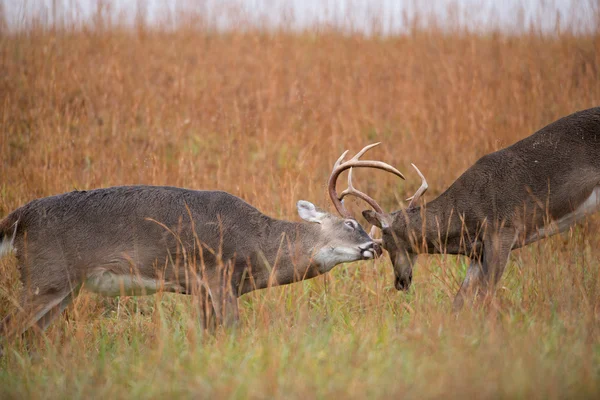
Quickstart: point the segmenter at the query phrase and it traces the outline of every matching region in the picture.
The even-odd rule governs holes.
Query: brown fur
[[[383,229],[383,241],[394,265],[397,289],[408,289],[412,276],[412,266],[419,252],[465,255],[473,259],[467,276],[455,301],[455,308],[461,308],[466,293],[475,291],[484,292],[495,284],[502,274],[511,250],[541,239],[534,234],[540,229],[546,229],[545,236],[559,232],[546,232],[551,222],[560,220],[579,208],[600,184],[600,108],[596,107],[569,115],[552,123],[526,138],[506,148],[484,156],[468,169],[441,195],[424,206],[382,214],[371,211],[362,212],[368,221]]]

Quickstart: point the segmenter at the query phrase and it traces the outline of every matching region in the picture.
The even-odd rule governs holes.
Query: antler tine
[[[386,163],[380,161],[364,160],[360,160],[359,158],[372,148],[380,144],[380,142],[366,146],[348,161],[342,162],[343,159],[347,153],[347,151],[339,158],[334,165],[334,170],[332,171],[332,175],[338,175],[345,170],[352,167],[374,168],[383,170],[394,174],[405,180],[406,179],[402,173],[394,167]]]
[[[350,190],[355,190],[355,189],[352,182],[352,176],[353,170],[351,167],[348,172],[348,187],[344,192],[343,191],[341,196],[343,196],[343,193]]]
[[[369,235],[373,241],[374,242],[378,244],[379,246],[383,246],[383,239],[379,238],[375,238],[375,235],[379,229],[377,226],[373,225],[370,230]]]
[[[352,181],[352,168],[350,168],[348,174],[348,188],[343,191],[340,195],[339,198],[342,200],[345,196],[349,195],[353,195],[363,200],[369,204],[376,212],[380,213],[384,212],[375,200],[366,194],[358,190],[353,186]]]
[[[417,167],[416,165],[411,163],[411,164],[415,170],[416,170],[422,181],[420,188],[416,191],[414,195],[405,200],[410,201],[408,208],[410,208],[414,207],[419,200],[422,195],[426,192],[428,188],[428,184],[424,176],[421,172]]]
[[[353,157],[352,156],[352,160],[357,160],[369,150],[374,147],[375,147],[382,143],[381,142],[377,142],[366,146]]]
[[[347,150],[343,152],[343,153],[334,164],[333,170],[334,170],[340,166],[338,165],[341,165],[343,160],[347,154],[349,150]]]
[[[381,161],[361,160],[359,158],[372,148],[380,144],[380,142],[366,146],[348,161],[342,161],[348,152],[347,150],[339,157],[335,164],[329,179],[328,186],[328,191],[332,201],[339,214],[346,218],[351,218],[351,214],[346,209],[341,200],[348,194],[352,194],[364,200],[378,212],[383,212],[381,208],[374,199],[363,193],[353,188],[350,181],[349,188],[340,196],[337,195],[336,186],[337,179],[342,172],[353,167],[370,168],[380,169],[392,173],[405,180],[404,175],[394,167]]]
[[[336,189],[336,182],[339,175],[341,171],[340,168],[343,164],[342,162],[349,150],[343,151],[343,153],[334,164],[332,172],[329,179],[328,186],[328,191],[333,204],[336,209],[341,216],[345,218],[349,218],[352,216],[348,211],[343,204],[341,200],[342,198],[338,196]]]
[[[378,229],[377,226],[373,225],[370,230],[369,236],[372,238],[374,238],[374,236],[377,232]],[[380,242],[378,243],[381,243],[381,239],[376,239],[375,240]]]

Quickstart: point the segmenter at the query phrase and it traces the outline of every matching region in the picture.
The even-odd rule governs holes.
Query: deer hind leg
[[[36,322],[37,327],[41,332],[45,331],[48,327],[57,317],[61,315],[66,308],[71,304],[74,298],[79,294],[80,286],[70,291],[58,304],[51,308]]]
[[[75,296],[73,291],[70,291],[66,294],[55,294],[42,296],[24,304],[19,311],[15,314],[7,316],[0,324],[0,339],[4,338],[10,340],[22,336],[34,326],[37,331],[44,332],[53,320],[57,318],[72,301]],[[4,354],[3,343],[0,343],[0,359]]]
[[[43,332],[49,325],[72,301],[78,290],[76,289],[67,289],[66,291],[46,293],[29,293],[24,290],[20,308],[16,313],[5,318],[0,327],[0,335],[5,336],[10,338],[20,336],[34,326],[38,330]]]

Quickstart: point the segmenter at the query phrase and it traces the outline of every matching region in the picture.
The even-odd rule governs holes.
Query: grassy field
[[[224,190],[243,198],[271,216],[297,220],[295,201],[306,199],[333,211],[324,188],[333,163],[345,148],[355,152],[370,142],[384,142],[371,156],[393,164],[407,175],[406,183],[378,171],[357,171],[354,183],[390,210],[400,208],[421,182],[409,165],[413,161],[426,174],[431,188],[425,198],[437,196],[480,156],[508,145],[566,114],[600,104],[600,33],[575,36],[564,30],[541,36],[535,29],[517,36],[504,33],[475,34],[464,30],[416,29],[397,37],[364,36],[325,29],[295,33],[242,29],[223,33],[185,25],[173,30],[127,29],[99,24],[79,30],[34,28],[18,34],[0,33],[0,216],[35,198],[72,190],[127,184],[150,184]],[[14,398],[348,398],[600,398],[600,219],[596,217],[567,233],[514,252],[491,309],[464,312],[457,317],[450,312],[453,297],[465,272],[465,260],[450,256],[420,256],[410,293],[394,290],[391,264],[387,258],[335,267],[331,273],[306,282],[252,293],[240,298],[241,324],[236,330],[203,336],[187,296],[172,295],[107,299],[83,293],[46,335],[33,337],[31,352],[21,343],[10,343],[0,364],[0,398]],[[0,316],[9,311],[17,284],[13,259],[0,260]],[[364,205],[354,201],[349,204],[358,217]]]

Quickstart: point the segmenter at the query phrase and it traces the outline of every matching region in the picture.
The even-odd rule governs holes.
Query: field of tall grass
[[[425,199],[435,198],[482,155],[509,145],[562,116],[600,104],[600,31],[574,35],[566,29],[543,34],[533,28],[519,34],[417,26],[398,36],[367,35],[324,28],[293,32],[242,27],[221,32],[185,23],[173,30],[103,24],[100,15],[95,24],[74,29],[34,26],[18,33],[0,29],[0,218],[32,199],[73,190],[128,184],[170,185],[198,189],[221,189],[237,195],[271,216],[298,221],[295,202],[303,198],[333,212],[325,187],[333,163],[346,148],[356,152],[368,143],[383,142],[370,156],[391,163],[407,175],[406,183],[382,171],[356,170],[355,185],[378,200],[385,209],[399,209],[421,182],[410,166],[414,162],[427,177],[430,187]],[[492,307],[451,314],[452,300],[466,271],[466,260],[452,256],[420,256],[410,293],[396,292],[389,258],[337,266],[331,273],[305,282],[254,292],[240,298],[241,324],[235,329],[204,336],[186,296],[166,294],[109,299],[83,293],[45,333],[6,346],[0,365],[0,398],[354,398],[600,398],[600,220],[597,216],[566,233],[513,252]],[[14,258],[0,260],[0,317],[11,309],[18,281]],[[353,200],[348,203],[362,225],[363,204]]]

